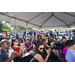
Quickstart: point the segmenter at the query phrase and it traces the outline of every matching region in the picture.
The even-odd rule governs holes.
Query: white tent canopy
[[[7,21],[11,24],[14,25],[20,25],[25,27],[28,26],[26,27],[39,28],[41,29],[46,28],[59,28],[57,27],[69,28],[75,25],[75,12],[0,12],[0,21]]]

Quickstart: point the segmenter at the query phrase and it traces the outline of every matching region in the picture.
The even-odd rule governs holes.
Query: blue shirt
[[[75,41],[75,39],[74,40],[73,38],[71,39]]]
[[[75,33],[74,34],[75,36]]]
[[[38,38],[37,43],[40,43],[40,40]]]
[[[34,36],[36,36],[36,32],[34,32]]]
[[[75,50],[69,49],[68,49],[65,57],[67,62],[75,62]]]
[[[30,32],[29,33],[32,37],[32,32]]]
[[[21,39],[21,43],[23,43],[23,39],[21,38],[20,38],[17,40],[20,41],[20,39]],[[17,45],[20,46],[20,44]]]
[[[30,44],[32,40],[32,37],[29,42],[30,46],[32,44]]]
[[[0,42],[2,39],[3,38],[0,38]]]
[[[23,43],[23,39],[21,37],[21,43]],[[20,41],[20,38],[17,40]]]
[[[52,38],[52,43],[54,40],[54,38]]]
[[[53,34],[54,33],[50,33],[51,38]]]
[[[49,32],[46,32],[47,35]]]

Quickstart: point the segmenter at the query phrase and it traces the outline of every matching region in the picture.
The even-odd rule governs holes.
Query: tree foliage
[[[5,21],[5,22],[4,24],[1,20],[0,23],[0,32],[7,31],[11,32],[15,32],[18,28],[16,27],[19,27],[19,32],[26,32],[26,27],[24,27],[20,25],[19,26],[13,25],[10,24],[10,28],[7,24],[8,22],[9,25],[9,22]],[[28,32],[32,30],[34,31],[34,29],[32,28],[27,28],[27,30]],[[11,26],[13,29],[11,31]]]
[[[0,32],[3,32],[3,25],[1,21],[0,22]]]

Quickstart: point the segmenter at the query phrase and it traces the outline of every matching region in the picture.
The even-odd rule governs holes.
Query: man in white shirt
[[[75,62],[75,41],[74,40],[70,40],[68,43],[68,49],[65,57],[67,62]]]

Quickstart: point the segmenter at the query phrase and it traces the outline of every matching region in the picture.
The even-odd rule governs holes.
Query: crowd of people
[[[10,37],[4,36],[0,36],[0,62],[74,62],[75,60],[75,35],[72,36],[70,31],[69,33],[69,39],[68,39],[64,36],[62,36],[62,38],[57,37],[56,35],[52,33],[52,30],[49,35],[47,34],[43,34],[43,33],[35,35],[37,34],[34,31],[34,35],[33,37],[31,33],[26,36],[25,34],[21,35],[22,34],[10,35]],[[63,56],[64,60],[62,58]]]

